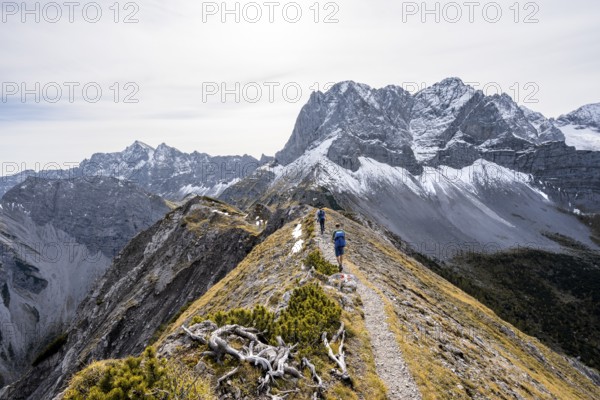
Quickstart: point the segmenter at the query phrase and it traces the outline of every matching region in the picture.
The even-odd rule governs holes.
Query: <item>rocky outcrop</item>
[[[393,166],[401,167],[415,174],[420,174],[422,171],[422,166],[418,164],[412,149],[407,145],[400,146],[392,150],[380,144],[363,141],[356,137],[344,135],[334,141],[330,147],[327,156],[337,164],[349,170],[357,171],[361,165],[358,157],[368,157],[380,162]]]
[[[542,189],[554,200],[566,209],[570,209],[574,207],[587,212],[600,212],[600,206],[600,152],[584,151],[578,151],[562,142],[552,142],[537,147],[533,150],[520,152],[510,150],[486,151],[481,154],[483,158],[516,171],[532,174],[538,181]]]
[[[56,228],[68,233],[93,252],[100,251],[108,257],[114,257],[133,236],[163,217],[169,208],[160,197],[145,192],[129,181],[121,181],[112,177],[91,176],[66,180],[53,180],[31,177],[21,184],[13,188],[4,195],[2,202],[5,209],[14,210],[28,215],[36,225],[43,226],[49,223]]]
[[[0,306],[0,373],[2,383],[9,383],[30,367],[33,360],[53,338],[61,335],[73,318],[80,302],[88,295],[94,281],[100,277],[109,265],[111,259],[132,237],[158,220],[168,211],[167,205],[159,197],[142,192],[137,186],[111,178],[52,180],[30,177],[26,181],[9,191],[0,204],[0,285],[3,300]]]

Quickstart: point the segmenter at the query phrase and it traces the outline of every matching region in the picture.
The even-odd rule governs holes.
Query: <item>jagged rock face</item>
[[[102,275],[110,263],[110,259],[137,233],[151,225],[168,211],[166,204],[158,197],[141,191],[135,185],[112,178],[101,178],[62,180],[49,180],[31,177],[5,195],[0,205],[0,286],[2,297],[0,308],[1,335],[0,346],[0,374],[5,383],[12,381],[31,365],[32,360],[48,342],[49,338],[61,334],[73,317],[80,302],[86,297],[93,282]]]
[[[456,130],[451,128],[457,118],[464,113],[463,108],[473,97],[477,95],[476,104],[481,98],[482,94],[463,84],[459,79],[450,78],[419,92],[414,96],[415,100],[409,116],[410,128],[415,144],[414,148],[420,160],[428,159],[435,154],[436,149],[444,146],[452,137]]]
[[[587,212],[600,212],[600,152],[578,151],[562,142],[550,142],[537,147],[534,151],[525,151],[521,152],[508,150],[484,152],[482,155],[485,159],[518,171],[526,171],[539,180],[538,186],[559,205],[569,210],[577,208]]]
[[[326,93],[315,92],[302,110],[290,139],[282,151],[277,153],[276,159],[285,166],[328,142],[326,157],[346,169],[355,172],[361,167],[360,157],[365,157],[391,166],[403,168],[413,175],[422,175],[424,166],[464,168],[481,159],[492,160],[500,165],[535,176],[541,187],[554,187],[548,193],[562,206],[571,210],[577,208],[591,212],[600,211],[598,178],[600,161],[600,152],[592,154],[576,151],[565,146],[565,134],[560,130],[561,123],[584,124],[588,127],[598,127],[600,105],[586,106],[556,121],[547,119],[541,114],[519,106],[506,94],[487,96],[467,85],[457,78],[448,78],[413,95],[395,86],[376,89],[352,82],[339,83]]]
[[[15,187],[4,195],[2,203],[6,208],[17,209],[31,217],[34,223],[40,226],[51,224],[56,228],[69,233],[80,243],[86,245],[92,252],[101,251],[108,257],[114,257],[133,236],[159,219],[168,211],[168,207],[160,197],[142,191],[130,182],[108,177],[87,177],[68,180],[50,180],[30,177],[23,183]]]
[[[413,152],[407,145],[410,141],[407,118],[412,104],[412,99],[409,93],[398,87],[391,86],[378,90],[374,90],[365,85],[348,82],[344,82],[333,86],[327,93],[315,92],[301,111],[290,139],[283,150],[276,154],[276,159],[285,165],[289,164],[317,143],[335,137],[335,145],[331,147],[330,159],[347,168],[355,170],[358,166],[358,155],[366,155],[383,162],[414,169],[416,165]]]
[[[538,133],[538,137],[543,138],[542,142],[553,141],[564,141],[565,137],[562,131],[556,127],[553,121],[549,120],[540,113],[531,110],[524,106],[519,107],[529,122],[534,126]]]
[[[229,184],[248,175],[260,165],[259,161],[250,156],[220,156],[212,157],[204,153],[195,152],[188,154],[163,144],[154,149],[140,142],[136,142],[123,152],[107,154],[96,154],[81,163],[80,168],[85,175],[103,175],[116,176],[133,182],[151,192],[168,199],[179,200],[189,194],[209,195],[216,196]]]
[[[270,219],[260,225],[232,207],[218,201],[196,197],[135,237],[122,251],[80,307],[68,333],[68,340],[59,354],[45,361],[33,369],[26,377],[0,393],[0,399],[51,399],[67,381],[68,377],[91,360],[120,357],[138,353],[148,345],[161,324],[165,324],[186,304],[204,293],[237,265],[257,243],[302,211],[296,208],[272,213],[268,209],[256,210],[261,217]]]
[[[248,155],[240,156],[218,156],[212,157],[204,153],[184,153],[163,143],[155,149],[141,142],[137,141],[120,153],[96,153],[89,159],[82,161],[78,167],[66,170],[36,172],[32,171],[25,171],[15,175],[2,178],[0,182],[0,196],[6,192],[16,184],[21,183],[29,176],[36,176],[46,178],[82,178],[89,179],[99,176],[116,178],[132,182],[149,192],[165,198],[178,201],[190,194],[217,196],[230,184],[249,175],[263,162],[269,162],[270,158],[264,155],[261,162]]]

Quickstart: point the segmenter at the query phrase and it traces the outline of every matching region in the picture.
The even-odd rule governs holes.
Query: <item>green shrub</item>
[[[245,309],[235,309],[225,312],[220,311],[205,317],[195,316],[192,320],[192,324],[208,319],[212,320],[219,326],[231,324],[236,324],[247,327],[253,327],[264,333],[265,340],[275,344],[277,336],[281,336],[286,343],[297,343],[307,348],[316,344],[320,341],[321,334],[325,331],[330,333],[336,330],[340,325],[341,309],[337,303],[326,295],[321,286],[315,283],[298,288],[293,291],[287,306],[276,319],[275,314],[262,306],[258,306],[251,310]]]
[[[267,332],[265,335],[273,331],[273,325],[275,317],[274,313],[268,310],[263,306],[260,305],[251,310],[240,308],[231,310],[227,312],[220,311],[214,314],[211,314],[205,317],[195,316],[192,319],[192,325],[208,319],[213,321],[219,326],[235,324],[247,327],[253,327],[262,332]]]
[[[153,348],[148,347],[140,357],[129,357],[123,360],[112,360],[94,363],[76,375],[72,380],[64,396],[64,400],[161,400],[206,399],[213,398],[210,387],[206,381],[197,378],[183,365],[169,363],[164,359],[157,359]]]
[[[309,254],[305,260],[305,263],[310,267],[314,267],[316,271],[324,275],[329,276],[339,272],[339,267],[327,261],[322,255],[319,250],[315,250]]]
[[[324,292],[320,285],[316,284],[311,284],[295,289],[293,292],[287,307],[276,321],[273,336],[281,336],[286,342],[293,343],[298,343],[309,346],[316,345],[320,340],[321,334],[326,331],[330,333],[336,330],[340,326],[341,309],[337,303],[329,298]]]

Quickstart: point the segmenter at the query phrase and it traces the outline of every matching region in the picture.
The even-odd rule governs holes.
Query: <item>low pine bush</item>
[[[131,357],[121,360],[111,360],[91,364],[73,378],[63,400],[154,400],[205,399],[213,398],[208,383],[195,377],[186,367],[158,359],[153,348],[148,347],[140,357]]]
[[[278,318],[275,318],[275,314],[262,306],[258,306],[251,310],[247,309],[235,309],[225,312],[220,311],[205,317],[196,316],[192,319],[192,323],[198,323],[209,318],[219,326],[235,324],[247,327],[253,327],[264,333],[265,339],[274,344],[278,335],[287,343],[298,343],[303,347],[309,347],[317,344],[323,332],[332,333],[340,326],[341,309],[338,304],[327,296],[319,284],[314,283],[295,289],[292,293],[287,308],[282,311]]]
[[[324,275],[329,276],[339,272],[339,267],[327,261],[322,255],[319,250],[315,250],[309,254],[305,260],[306,265],[310,267],[314,267],[316,271]]]

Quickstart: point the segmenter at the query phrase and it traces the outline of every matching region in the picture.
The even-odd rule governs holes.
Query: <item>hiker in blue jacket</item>
[[[317,213],[316,217],[319,223],[320,223],[321,235],[323,235],[325,230],[325,212],[323,209],[319,209],[317,212]]]
[[[334,231],[332,235],[332,240],[334,243],[335,255],[337,259],[340,272],[342,272],[343,266],[343,260],[344,250],[346,245],[345,230],[341,229],[341,225],[339,223],[335,225],[336,229]]]

